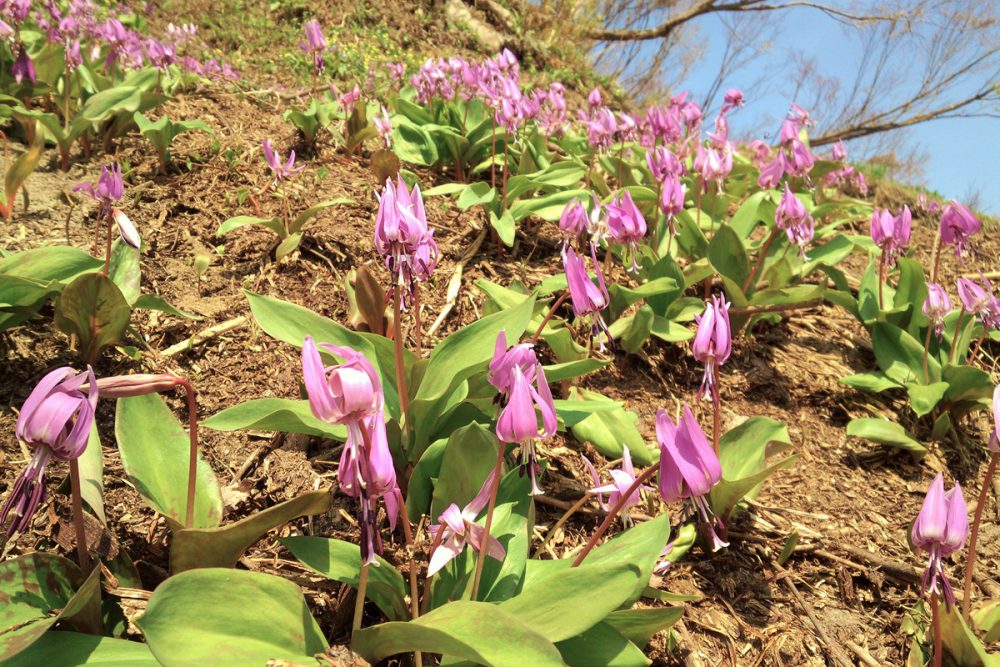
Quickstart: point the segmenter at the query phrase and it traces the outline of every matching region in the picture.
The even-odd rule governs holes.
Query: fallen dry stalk
[[[215,337],[229,332],[247,323],[247,316],[239,316],[205,329],[186,340],[171,346],[161,352],[160,356],[166,358],[170,358],[201,344]]]

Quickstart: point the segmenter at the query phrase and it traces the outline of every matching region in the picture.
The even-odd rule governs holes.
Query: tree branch
[[[586,31],[585,36],[596,41],[638,41],[665,38],[682,25],[700,16],[715,13],[744,12],[758,12],[773,11],[799,7],[815,9],[835,18],[855,22],[895,21],[904,17],[898,13],[887,15],[857,15],[829,6],[805,0],[793,0],[778,4],[768,4],[758,0],[737,0],[736,2],[720,3],[715,0],[701,0],[689,8],[669,18],[656,27],[643,29],[597,29]]]

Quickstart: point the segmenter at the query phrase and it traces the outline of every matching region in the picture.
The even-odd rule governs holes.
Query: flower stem
[[[414,282],[413,302],[412,311],[414,323],[413,328],[413,333],[417,357],[422,357],[422,339],[420,313],[420,293],[419,282]]]
[[[534,553],[534,559],[538,557],[558,531],[567,521],[575,513],[586,504],[591,497],[589,493],[585,493],[582,497],[567,510],[547,532],[543,541],[539,546]]]
[[[488,549],[488,544],[500,481],[500,477],[506,443],[500,442],[498,446],[498,451],[494,469],[494,478],[490,493],[487,511],[484,526],[484,540],[479,551],[475,567],[471,596],[471,600],[476,601],[478,591]]]
[[[940,619],[939,604],[936,592],[932,592],[930,601],[932,618],[933,646],[933,667],[941,667],[943,658],[942,651],[942,639],[940,623]]]
[[[366,562],[362,562],[355,604],[354,615],[352,626],[352,639],[355,632],[361,628],[365,598],[368,581],[369,569],[370,565]]]
[[[932,269],[930,282],[936,283],[939,270],[941,255],[941,239],[940,234],[935,236],[932,252]]]
[[[985,340],[987,333],[985,326],[983,332],[973,348],[966,361],[967,365],[973,365],[978,357],[978,355]]]
[[[530,340],[531,344],[536,344],[542,333],[545,327],[554,315],[556,311],[566,300],[570,295],[569,291],[567,290],[555,301],[547,313],[542,322]]]
[[[79,566],[85,576],[91,572],[91,566],[87,545],[82,502],[81,485],[78,459],[71,459],[70,463],[71,495],[73,518]]]
[[[741,287],[744,295],[753,284],[759,270],[764,260],[768,250],[771,244],[776,237],[778,229],[775,225],[762,246],[754,265],[751,271]]]
[[[509,142],[510,138],[508,133],[505,131],[504,140],[504,154],[502,178],[502,189],[501,204],[502,210],[506,210],[507,182],[508,184],[508,168]]]
[[[584,548],[572,563],[572,567],[579,566],[612,524],[617,516],[630,498],[640,486],[650,479],[658,469],[658,464],[654,464],[645,470],[642,474],[638,476],[626,491],[621,496],[619,500],[611,509],[607,514],[604,520],[590,539]]]
[[[198,423],[196,399],[196,393],[191,383],[184,379],[178,379],[177,383],[185,389],[187,401],[189,425],[189,462],[187,486],[187,497],[185,526],[189,528],[193,527],[194,521],[196,483],[197,479],[198,429]]]
[[[933,329],[934,329],[934,322],[929,322],[926,336],[925,336],[923,356],[922,365],[923,363],[923,372],[925,384],[929,384],[929,369],[928,364],[929,346]]]
[[[105,259],[102,272],[105,277],[109,276],[110,263],[112,246],[112,230],[114,224],[110,207],[109,206],[107,215]]]
[[[721,430],[720,400],[718,382],[719,375],[718,370],[718,363],[712,364],[712,396],[713,418],[713,446],[716,456],[718,456],[720,444]]]
[[[955,332],[952,340],[952,344],[949,353],[949,365],[953,365],[955,360],[956,351],[961,338],[961,329],[966,311],[964,307],[961,310],[956,322]]]
[[[404,362],[401,317],[401,285],[397,284],[394,290],[393,303],[393,319],[395,362],[395,372],[400,405],[404,418],[408,414],[409,400],[405,367]]]
[[[885,278],[885,254],[883,251],[880,256],[878,272],[879,276],[878,281],[878,305],[880,311],[884,310],[884,299],[883,295]]]
[[[433,577],[432,575],[428,575],[425,579],[424,584],[424,594],[421,608],[422,608],[423,613],[426,613],[429,607],[431,598],[431,585]],[[434,537],[430,549],[430,554],[433,554],[440,545],[441,544],[443,531],[439,530]]]
[[[491,187],[495,189],[496,185],[495,156],[496,158],[496,121],[495,116],[492,120],[491,154]]]
[[[417,579],[417,566],[413,535],[402,494],[397,488],[396,493],[401,515],[402,524],[405,540],[410,554],[409,575],[411,619],[416,620],[419,616],[419,591]],[[414,662],[417,667],[422,667],[422,653],[417,650],[414,654]],[[367,433],[367,429],[363,429],[363,433]]]
[[[992,481],[1000,461],[1000,452],[994,452],[991,456],[982,484],[974,515],[969,544],[969,549],[967,559],[962,604],[962,615],[968,621],[970,617],[970,608],[974,567],[976,563],[978,535],[984,510],[989,501],[989,491],[992,486]]]

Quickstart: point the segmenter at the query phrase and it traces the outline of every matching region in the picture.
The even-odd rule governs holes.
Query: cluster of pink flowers
[[[758,184],[763,188],[774,188],[779,184],[784,176],[805,178],[815,163],[815,157],[801,138],[801,134],[811,123],[808,112],[797,105],[792,104],[789,114],[781,126],[779,147],[770,161],[761,168]]]
[[[102,58],[105,71],[112,71],[115,67],[134,69],[150,66],[165,70],[174,64],[186,71],[210,78],[236,78],[237,74],[228,64],[212,59],[201,61],[193,57],[181,55],[182,50],[194,41],[197,29],[191,25],[169,25],[165,36],[160,39],[150,38],[125,25],[121,19],[129,12],[128,8],[119,5],[108,13],[89,0],[74,0],[65,8],[54,2],[34,3],[30,0],[5,0],[0,3],[0,39],[12,40],[12,51],[16,53],[11,72],[17,82],[37,80],[33,59],[20,37],[21,30],[29,20],[45,35],[48,41],[64,47],[67,66],[72,71],[85,62],[99,62]]]

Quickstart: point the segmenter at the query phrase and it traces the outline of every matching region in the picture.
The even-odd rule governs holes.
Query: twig
[[[462,275],[466,264],[478,251],[486,237],[489,228],[485,225],[473,243],[456,265],[449,283],[446,302],[438,316],[427,331],[426,336],[429,338],[434,335],[456,304],[462,281]]]
[[[212,338],[226,333],[243,325],[248,321],[246,316],[239,316],[208,328],[194,335],[190,338],[167,348],[160,353],[161,357],[167,358],[175,356],[192,348],[196,345],[203,343]]]
[[[837,644],[832,641],[815,615],[811,605],[803,598],[790,578],[790,572],[775,561],[774,566],[781,575],[781,579],[804,612],[813,626],[818,637],[835,662],[845,667],[851,667],[851,663],[843,653]]]
[[[869,667],[881,667],[880,663],[872,657],[870,653],[864,648],[849,640],[845,640],[844,645],[856,655],[860,661]]]

